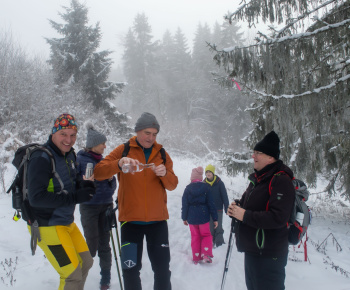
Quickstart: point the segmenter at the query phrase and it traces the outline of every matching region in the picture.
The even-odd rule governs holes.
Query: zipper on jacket
[[[259,228],[256,232],[256,244],[259,250],[261,256],[262,253],[263,248],[264,250],[265,238],[265,234],[264,229]],[[259,245],[259,234],[261,231],[261,242]]]
[[[252,182],[252,180],[248,178],[248,179],[251,183],[253,187],[252,188],[249,193],[246,200],[245,201],[243,206],[244,210],[246,208],[245,205],[247,204],[250,197],[254,189],[255,189],[255,184],[253,180]]]
[[[69,174],[69,178],[71,182],[73,191],[74,191],[75,187],[74,182],[72,179],[71,173],[68,160],[67,159],[65,155],[64,159],[65,157],[65,162],[68,169]],[[72,164],[72,162],[74,161],[70,160]]]

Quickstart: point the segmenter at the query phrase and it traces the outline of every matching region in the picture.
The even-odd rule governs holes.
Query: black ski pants
[[[168,234],[168,229],[167,220],[150,224],[144,224],[122,223],[121,228],[121,258],[125,290],[142,290],[140,275],[140,271],[142,267],[143,239],[145,235],[147,246],[148,255],[154,274],[154,290],[171,290],[171,285],[170,278],[171,274],[170,269],[170,254]]]
[[[285,288],[284,284],[285,280],[285,267],[287,263],[288,254],[284,256],[275,258],[267,257],[245,253],[245,257],[244,261],[245,265],[245,275],[246,285],[248,290],[284,290]]]
[[[218,217],[218,225],[216,229],[214,227],[214,222],[211,216],[210,219],[210,230],[213,237],[213,245],[217,247],[222,245],[223,243],[224,245],[224,240],[223,233],[224,235],[224,230],[222,226],[223,220],[223,210],[219,210],[217,211]]]
[[[112,207],[112,204],[91,205],[89,204],[81,204],[80,206],[81,222],[83,227],[84,235],[92,257],[95,257],[97,252],[100,260],[100,265],[101,271],[105,271],[110,272],[112,263],[112,255],[110,245],[110,233],[104,230],[105,219],[105,215],[108,208]]]

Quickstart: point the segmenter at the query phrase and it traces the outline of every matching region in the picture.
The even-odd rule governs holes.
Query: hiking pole
[[[119,281],[120,285],[120,289],[123,290],[123,286],[120,271],[119,266],[115,245],[112,229],[114,227],[116,227],[117,223],[116,218],[115,211],[113,208],[109,207],[106,211],[105,216],[106,217],[105,220],[104,229],[110,233],[110,238],[111,238],[114,255],[116,263]]]
[[[116,264],[117,267],[118,277],[120,285],[120,289],[123,290],[123,286],[121,278],[120,271],[119,267],[118,260],[116,252],[114,240],[112,230],[110,230],[110,235],[112,243],[113,250]]]
[[[225,289],[224,288],[226,277],[228,270],[229,265],[232,251],[232,247],[234,242],[234,236],[233,236],[236,219],[234,218],[232,218],[231,224],[231,228],[228,245],[227,254],[226,252],[225,266],[223,274],[221,286],[221,290]]]
[[[118,200],[116,200],[116,207],[117,208],[113,209],[115,217],[115,221],[116,221],[115,225],[115,229],[117,240],[119,252],[119,256],[121,256],[121,248],[119,235],[118,228],[118,224],[116,214],[117,209],[118,211]]]

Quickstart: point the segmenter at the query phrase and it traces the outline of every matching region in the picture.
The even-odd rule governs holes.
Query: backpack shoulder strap
[[[127,157],[128,154],[130,149],[130,142],[128,141],[124,143],[124,149],[122,155],[122,157]]]
[[[162,147],[160,150],[161,158],[162,156],[163,163],[165,166],[166,160],[166,153],[164,148]]]
[[[278,176],[282,174],[287,175],[284,171],[280,171],[276,173],[272,176],[272,177],[269,184],[269,195],[271,195],[272,187],[272,181],[273,181],[275,176]]]
[[[279,176],[283,174],[283,175],[287,175],[284,171],[280,171],[276,173],[272,176],[272,177],[269,184],[269,195],[271,196],[272,187],[272,183],[275,177],[275,176]],[[268,211],[269,202],[268,200],[266,207],[266,211]]]
[[[39,150],[45,152],[49,157],[53,176],[56,178],[60,185],[61,189],[59,193],[63,193],[67,191],[64,190],[64,185],[62,180],[56,170],[55,160],[53,155],[51,151],[46,147],[42,145],[39,145],[30,152],[28,157],[28,161],[29,161],[31,156],[34,152]],[[23,192],[26,196],[27,192],[26,177],[25,179],[24,177],[23,186]],[[26,176],[27,172],[27,163],[25,163],[24,172],[23,176]]]
[[[127,157],[128,154],[130,150],[130,142],[128,141],[124,143],[124,149],[122,155],[122,157]],[[167,163],[166,162],[166,153],[164,148],[162,147],[160,150],[161,158],[162,156],[163,164]]]

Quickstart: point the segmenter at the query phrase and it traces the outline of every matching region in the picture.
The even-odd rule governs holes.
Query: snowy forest
[[[30,56],[13,38],[10,30],[0,30],[0,123],[1,129],[0,144],[6,153],[1,156],[0,174],[3,182],[4,164],[9,161],[15,148],[28,142],[43,142],[47,139],[48,125],[62,111],[71,112],[81,123],[92,118],[111,138],[110,147],[125,140],[133,133],[133,121],[145,110],[157,115],[161,124],[161,141],[166,148],[197,157],[209,157],[220,161],[230,175],[251,170],[250,157],[252,146],[268,132],[274,129],[281,137],[282,153],[281,159],[291,166],[297,176],[313,186],[320,175],[329,182],[325,189],[330,195],[339,194],[348,199],[350,195],[350,139],[349,134],[350,126],[350,62],[349,53],[350,1],[290,1],[243,1],[234,13],[228,13],[222,22],[198,24],[191,47],[180,27],[174,32],[164,29],[163,39],[154,39],[146,14],[138,13],[123,39],[122,69],[115,78],[111,75],[112,62],[109,56],[113,49],[100,51],[99,47],[103,34],[98,23],[90,23],[88,7],[76,0],[72,0],[69,7],[57,7],[61,22],[49,21],[51,27],[61,37],[45,38],[51,52],[48,60]],[[269,29],[257,32],[255,40],[246,39],[241,23],[258,30],[264,25]],[[76,147],[82,147],[84,134],[80,134]]]
[[[216,23],[199,22],[191,39],[186,36],[184,26],[172,31],[165,26],[162,38],[155,38],[148,14],[136,11],[131,25],[120,38],[122,49],[119,63],[114,63],[111,56],[117,48],[100,49],[105,34],[99,22],[91,21],[92,12],[84,1],[70,0],[69,6],[57,6],[58,20],[47,19],[53,34],[43,36],[51,54],[47,58],[28,50],[18,42],[11,29],[0,27],[0,149],[0,232],[0,287],[12,287],[16,289],[57,289],[57,275],[41,251],[32,257],[29,248],[29,238],[25,222],[12,222],[11,196],[5,193],[16,172],[11,163],[15,150],[26,143],[46,143],[55,118],[62,113],[74,114],[79,126],[78,136],[74,147],[77,151],[85,146],[86,128],[82,125],[89,120],[107,136],[105,155],[133,135],[135,122],[142,112],[152,112],[161,124],[157,142],[161,143],[174,161],[174,170],[179,180],[178,188],[168,194],[172,281],[173,289],[219,289],[228,249],[227,245],[214,249],[214,257],[212,265],[193,265],[191,259],[190,232],[181,219],[181,197],[189,181],[191,169],[198,166],[214,165],[225,184],[230,201],[240,198],[247,185],[247,174],[253,171],[251,156],[254,145],[273,129],[281,139],[281,158],[293,171],[296,178],[305,181],[310,191],[308,204],[312,213],[312,221],[305,240],[297,246],[290,246],[286,273],[286,289],[349,289],[350,265],[349,259],[350,175],[350,0],[240,0],[234,11],[229,6]],[[225,289],[245,289],[243,256],[234,245]],[[143,259],[142,282],[145,290],[153,288],[152,269],[148,259]],[[86,290],[95,289],[100,275],[97,259],[87,279]],[[224,215],[223,222],[226,244],[230,233],[231,219]],[[120,289],[115,267],[113,269],[112,288]],[[80,212],[76,209],[75,220],[80,228]]]

